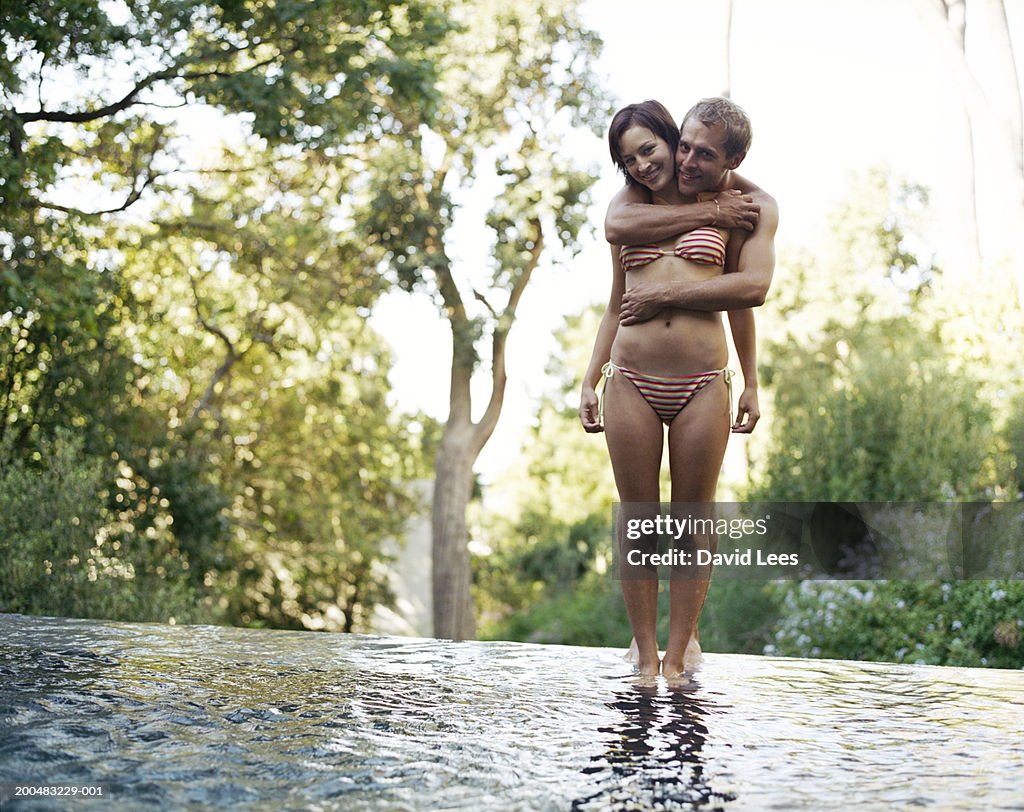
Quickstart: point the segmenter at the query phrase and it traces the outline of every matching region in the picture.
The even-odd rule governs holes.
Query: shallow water
[[[461,642],[211,627],[189,627],[0,615],[0,782],[105,784],[104,800],[10,801],[2,809],[134,809],[369,810],[838,809],[857,808],[1024,809],[1024,672],[710,654],[687,687],[637,683],[617,650],[484,642]]]

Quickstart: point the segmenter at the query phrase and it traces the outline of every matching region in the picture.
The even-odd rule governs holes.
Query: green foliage
[[[148,621],[212,622],[219,614],[191,588],[187,562],[157,529],[167,524],[168,516],[155,501],[150,511],[161,515],[150,526],[155,532],[131,532],[128,509],[112,510],[105,507],[104,491],[112,489],[110,465],[82,453],[82,443],[60,430],[55,441],[42,443],[34,459],[9,459],[0,469],[0,552],[6,565],[0,570],[0,611]],[[129,483],[119,476],[120,487],[127,488]]]
[[[783,613],[782,596],[774,583],[713,578],[700,619],[700,642],[705,651],[723,653],[760,654],[771,641]],[[666,640],[667,626],[662,638]]]
[[[366,256],[350,233],[333,229],[331,205],[348,178],[329,163],[279,160],[269,164],[254,153],[224,156],[226,170],[193,197],[188,212],[168,206],[149,233],[127,231],[121,244],[127,275],[151,322],[132,340],[150,375],[150,402],[172,416],[174,429],[207,453],[217,489],[233,496],[222,511],[230,526],[229,569],[214,566],[207,577],[222,594],[228,616],[246,624],[352,630],[363,627],[374,605],[390,601],[380,548],[382,539],[400,536],[406,519],[421,509],[407,483],[424,475],[426,447],[392,416],[386,402],[388,355],[361,315],[379,291],[379,281],[365,272]]]
[[[1012,455],[1012,474],[1018,499],[1024,499],[1024,393],[1020,393],[1012,400],[1009,406],[1007,424],[1004,432],[1007,445]]]
[[[622,599],[619,583],[608,576],[591,573],[571,588],[558,591],[530,605],[522,611],[511,614],[482,632],[483,639],[500,639],[568,645],[627,647],[631,636],[630,626]]]
[[[926,214],[927,194],[916,186],[897,183],[876,170],[854,191],[846,208],[835,218],[833,255],[823,261],[807,259],[792,264],[794,278],[777,280],[758,333],[769,336],[762,353],[764,382],[771,394],[771,435],[768,451],[748,496],[756,500],[900,501],[997,498],[1005,492],[1007,460],[999,440],[995,407],[978,393],[985,391],[984,367],[950,353],[949,303],[936,308],[935,293],[941,278],[933,264],[915,255],[915,223]]]
[[[545,512],[528,512],[505,532],[499,531],[494,537],[507,541],[496,542],[488,555],[479,557],[475,562],[475,581],[482,613],[499,619],[526,609],[539,600],[563,593],[575,591],[589,574],[607,569],[611,561],[610,515],[595,514],[573,523],[558,522]]]
[[[1019,353],[1009,350],[1010,340],[992,334],[993,323],[1012,333],[1022,317],[1007,278],[993,279],[994,287],[979,291],[976,284],[958,285],[943,279],[915,237],[917,221],[927,214],[927,194],[875,171],[854,189],[847,206],[834,220],[832,255],[793,261],[790,278],[778,278],[758,331],[775,338],[766,343],[765,381],[772,394],[770,445],[748,497],[795,501],[924,501],[1016,499],[1021,489],[1012,479],[1016,425],[1012,408],[1007,425],[1001,426],[1008,385],[1019,378]],[[1022,621],[1020,583],[886,581],[778,584],[770,598],[779,608],[778,626],[764,651],[792,656],[883,660],[971,666],[1020,667],[1022,650],[1016,643]],[[926,529],[906,516],[898,530],[928,553]]]
[[[975,396],[979,384],[964,371],[955,369],[936,335],[922,332],[919,326],[903,319],[861,323],[849,328],[830,323],[819,342],[809,347],[793,340],[771,344],[772,363],[765,384],[773,387],[773,438],[761,482],[751,490],[751,498],[790,501],[905,501],[939,499],[985,499],[998,483],[990,452],[995,442],[992,408]]]
[[[0,466],[50,456],[51,438],[70,426],[82,440],[82,462],[101,461],[94,489],[78,488],[74,511],[96,518],[74,543],[117,545],[141,585],[154,572],[178,591],[150,586],[155,601],[137,617],[184,616],[201,595],[228,621],[352,628],[384,594],[377,547],[415,507],[404,482],[423,475],[434,428],[425,424],[418,441],[393,419],[384,397],[388,359],[362,320],[383,284],[375,271],[379,258],[343,224],[358,152],[403,128],[397,112],[414,109],[427,122],[438,100],[438,48],[451,28],[443,2],[304,2],[256,4],[161,0],[120,6],[69,1],[49,4],[4,4],[0,16],[6,46],[0,58],[0,384]],[[247,145],[196,174],[165,109],[204,103],[231,114]],[[48,536],[18,537],[20,560],[35,573]],[[106,612],[125,617],[135,610],[122,589]],[[118,215],[140,203],[155,229]],[[62,611],[86,611],[77,597],[58,603]],[[11,512],[12,528],[26,516]]]
[[[356,220],[365,228],[369,244],[383,254],[388,272],[401,288],[429,291],[454,329],[456,361],[471,370],[479,361],[477,345],[484,338],[507,335],[513,323],[519,294],[544,251],[578,252],[580,231],[586,227],[593,168],[580,166],[563,147],[566,138],[579,136],[573,128],[585,126],[600,134],[610,112],[609,101],[592,76],[601,41],[582,25],[575,0],[541,3],[490,1],[452,4],[453,31],[438,65],[442,97],[430,119],[414,108],[401,112],[402,134],[397,138],[383,138],[365,154],[365,175],[357,190]],[[476,226],[494,235],[489,260],[482,257],[476,265],[487,270],[464,276],[453,266],[449,243],[457,209],[469,191],[486,183],[489,208],[462,209],[460,218],[476,218]],[[471,289],[484,308],[464,299],[460,288]]]
[[[971,581],[947,582],[878,581],[874,582],[808,582],[779,585],[785,608],[782,622],[765,652],[790,656],[870,660],[973,667],[1022,668],[1024,664],[1024,581]]]

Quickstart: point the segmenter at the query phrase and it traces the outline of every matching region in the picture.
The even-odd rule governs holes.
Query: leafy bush
[[[921,334],[914,325],[899,319],[875,323],[860,323],[848,328],[833,324],[815,346],[801,348],[793,342],[776,346],[768,383],[782,382],[774,392],[774,435],[762,479],[749,495],[756,500],[809,501],[899,501],[991,498],[1005,466],[995,465],[998,452],[991,407],[974,396],[978,384],[953,366],[935,335]]]
[[[700,639],[703,650],[711,652],[727,653],[760,654],[766,645],[770,644],[781,612],[783,596],[774,583],[720,579],[713,579],[700,620]],[[667,639],[667,630],[661,639]]]
[[[55,440],[42,443],[36,460],[0,456],[9,460],[0,471],[0,554],[6,565],[0,569],[0,611],[57,616],[96,617],[141,621],[165,621],[171,617],[183,622],[211,622],[216,613],[202,606],[189,586],[181,560],[163,550],[159,534],[134,532],[105,506],[110,477],[104,461],[85,456],[81,442],[66,432],[58,432]]]
[[[785,611],[771,644],[765,646],[765,653],[787,656],[886,661],[955,666],[1024,668],[1024,581],[915,582],[911,581],[836,582],[805,582],[778,585]]]
[[[547,598],[538,601],[521,611],[513,613],[487,628],[484,638],[567,645],[627,647],[631,637],[631,631],[618,583],[607,576],[592,573],[577,584],[575,589],[557,591]]]

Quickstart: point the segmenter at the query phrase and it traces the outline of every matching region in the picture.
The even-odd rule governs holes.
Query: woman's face
[[[674,155],[667,142],[657,136],[648,128],[641,126],[633,126],[626,130],[621,137],[619,145],[623,162],[628,173],[637,182],[654,192],[658,192],[670,185],[675,184],[675,168]]]

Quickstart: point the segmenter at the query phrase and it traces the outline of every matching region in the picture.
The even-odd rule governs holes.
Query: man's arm
[[[731,431],[738,433],[751,433],[760,418],[756,356],[756,333],[754,313],[752,309],[730,310],[728,314],[734,344],[744,380],[744,387],[741,391],[738,401],[735,419]]]
[[[759,205],[744,188],[737,188],[719,193],[717,199],[683,205],[661,206],[650,205],[646,191],[627,184],[612,200],[606,213],[605,234],[607,242],[617,245],[655,243],[703,226],[715,225],[724,228],[752,229],[757,222]],[[742,183],[752,186],[741,178]]]
[[[761,207],[758,223],[753,232],[747,237],[738,253],[730,252],[736,259],[727,258],[726,274],[699,282],[654,283],[637,285],[624,293],[620,313],[620,324],[627,325],[647,321],[665,307],[705,311],[724,311],[760,306],[764,301],[773,275],[775,259],[774,239],[778,223],[778,206],[772,197],[763,192],[756,195]]]

